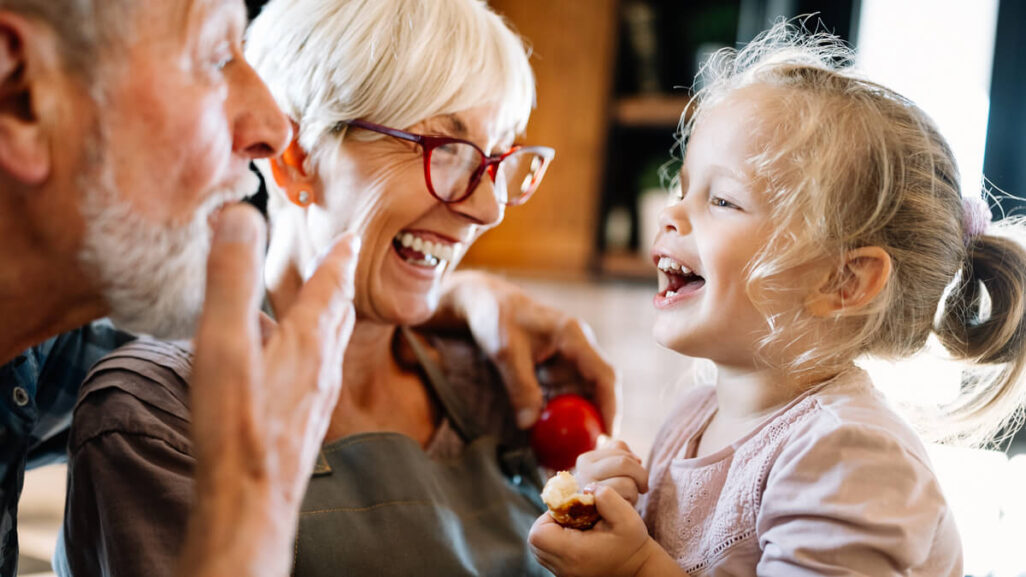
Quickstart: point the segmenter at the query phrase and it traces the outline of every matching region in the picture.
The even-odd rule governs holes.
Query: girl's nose
[[[681,235],[685,235],[691,232],[690,222],[684,200],[677,200],[662,208],[659,214],[659,224],[661,232],[669,232]]]

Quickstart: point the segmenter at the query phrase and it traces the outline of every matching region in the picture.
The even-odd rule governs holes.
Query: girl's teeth
[[[693,271],[687,267],[667,257],[661,257],[657,266],[661,271],[669,273],[680,274],[692,274]]]
[[[670,290],[666,292],[665,295],[666,298],[670,298],[676,295],[677,294],[676,291]]]
[[[413,244],[414,240],[414,236],[410,233],[406,233],[402,235],[400,242],[404,248],[410,248]]]
[[[413,241],[412,247],[415,251],[419,252],[423,252],[423,240],[416,236]]]

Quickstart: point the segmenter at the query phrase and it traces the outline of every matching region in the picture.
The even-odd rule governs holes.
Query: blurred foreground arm
[[[177,573],[183,577],[224,576],[283,576],[289,575],[299,507],[331,414],[340,392],[343,355],[356,317],[352,307],[354,269],[358,248],[352,239],[339,241],[301,291],[298,300],[275,330],[262,341],[258,309],[263,294],[262,271],[265,230],[257,214],[246,206],[226,208],[219,220],[209,260],[205,309],[197,331],[195,361],[191,390],[192,433],[196,459],[196,505],[192,513]]]
[[[617,407],[618,378],[615,371],[598,350],[595,338],[589,326],[579,320],[551,307],[538,303],[515,285],[491,275],[474,271],[459,271],[449,276],[436,317],[429,324],[441,327],[468,327],[475,340],[496,365],[509,392],[520,428],[527,428],[537,422],[544,398],[543,387],[551,392],[572,385],[577,393],[592,397],[601,414],[607,433],[613,433]]]

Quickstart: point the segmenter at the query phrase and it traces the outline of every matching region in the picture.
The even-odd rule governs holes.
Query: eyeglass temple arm
[[[414,134],[384,126],[369,122],[360,120],[351,120],[339,122],[343,125],[352,126],[379,133],[420,144],[423,142],[423,138],[419,135]]]

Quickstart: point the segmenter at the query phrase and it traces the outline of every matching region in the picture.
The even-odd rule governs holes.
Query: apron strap
[[[481,436],[483,432],[474,418],[470,416],[462,400],[452,387],[441,369],[428,352],[425,345],[413,331],[405,326],[400,327],[402,336],[410,346],[427,377],[428,385],[434,392],[454,429],[464,442],[469,444]]]

